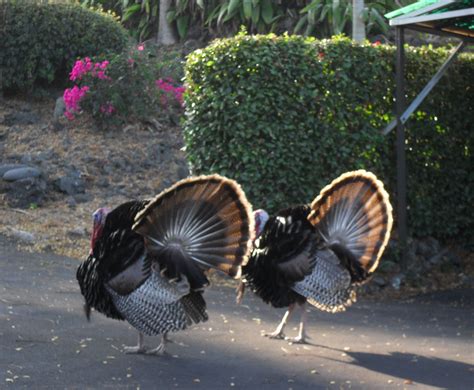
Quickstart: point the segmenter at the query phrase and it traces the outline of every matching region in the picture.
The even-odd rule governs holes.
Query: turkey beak
[[[84,305],[84,312],[88,321],[90,321],[91,310],[91,306],[89,306],[86,302]]]

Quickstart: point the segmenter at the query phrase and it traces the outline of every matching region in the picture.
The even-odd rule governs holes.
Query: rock
[[[3,124],[7,126],[36,124],[40,121],[40,117],[36,114],[31,112],[22,111],[6,114],[4,117]]]
[[[422,256],[426,259],[428,259],[434,256],[438,253],[440,252],[441,248],[440,244],[435,238],[431,237],[428,237],[418,241],[416,245],[416,253]]]
[[[26,243],[31,243],[35,242],[36,238],[32,233],[26,231],[14,229],[15,228],[11,228],[11,236],[16,239],[22,241]]]
[[[387,281],[381,276],[378,275],[373,278],[373,283],[380,287],[383,287],[387,285]]]
[[[75,208],[77,204],[77,203],[74,197],[73,198],[72,196],[67,198],[66,202],[68,206],[68,207],[73,208]]]
[[[93,196],[89,194],[76,194],[75,196],[74,194],[74,198],[77,203],[85,203],[90,201],[93,200]]]
[[[84,180],[75,173],[67,175],[60,178],[56,181],[56,185],[59,190],[60,191],[69,195],[74,195],[86,192],[85,191],[85,184]]]
[[[23,168],[26,166],[23,164],[0,164],[0,177],[4,177],[2,176],[8,171],[19,168]]]
[[[97,186],[103,188],[108,188],[110,186],[110,182],[109,181],[106,177],[103,177],[97,180]]]
[[[21,161],[22,164],[27,165],[31,164],[32,160],[32,158],[31,154],[26,154],[22,156]]]
[[[28,208],[33,205],[40,206],[43,204],[46,193],[47,185],[45,181],[39,178],[27,178],[14,181],[15,182],[10,183],[4,197],[5,200],[10,207],[24,208]]]
[[[36,178],[40,176],[41,176],[41,171],[39,169],[30,167],[23,167],[21,168],[16,168],[8,171],[4,173],[3,178],[4,180],[9,181],[15,181],[30,178]]]
[[[429,260],[428,260],[430,264],[436,265],[442,262],[444,257],[448,252],[448,251],[447,247],[440,252],[429,258]]]
[[[178,179],[179,180],[183,179],[189,176],[189,168],[188,170],[187,166],[179,165],[177,169],[177,173]]]
[[[398,274],[394,276],[393,276],[390,281],[391,286],[396,290],[399,290],[402,282],[404,278],[404,275],[402,274]]]
[[[73,237],[84,237],[88,235],[87,229],[83,227],[78,227],[74,229],[67,232],[68,236]]]
[[[381,261],[381,262],[378,268],[380,271],[390,273],[399,272],[400,268],[399,264],[398,264],[393,261],[389,260],[384,259],[386,260]]]
[[[56,122],[57,121],[64,116],[64,115],[66,108],[66,106],[63,97],[61,96],[56,99],[55,108],[54,107],[53,118]]]

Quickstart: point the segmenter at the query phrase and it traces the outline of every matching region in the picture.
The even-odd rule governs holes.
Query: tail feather
[[[342,249],[351,262],[355,262],[350,268],[360,268],[365,275],[372,273],[377,267],[382,254],[388,242],[393,222],[392,209],[388,194],[385,190],[382,183],[371,173],[363,170],[359,170],[343,174],[325,187],[311,205],[312,210],[308,219],[319,231],[329,247],[337,252]]]
[[[180,181],[154,198],[143,211],[137,215],[133,229],[145,237],[146,246],[150,252],[166,258],[166,267],[176,268],[177,273],[194,274],[197,278],[201,268],[216,268],[232,276],[238,276],[240,269],[240,265],[247,262],[253,230],[253,216],[250,205],[240,187],[235,181],[216,175],[190,178]]]

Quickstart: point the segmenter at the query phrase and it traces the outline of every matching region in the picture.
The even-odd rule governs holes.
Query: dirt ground
[[[26,208],[10,207],[0,193],[0,233],[15,238],[19,230],[33,234],[34,240],[16,240],[22,250],[37,252],[45,251],[82,259],[87,253],[90,232],[92,225],[91,214],[100,206],[114,207],[129,199],[152,197],[171,184],[188,174],[184,157],[181,134],[178,128],[154,129],[144,127],[113,131],[98,130],[91,121],[80,119],[73,122],[62,121],[59,130],[53,122],[54,99],[39,102],[8,99],[0,103],[0,142],[2,146],[0,164],[25,162],[42,170],[46,187],[41,202],[33,202]],[[55,184],[59,178],[72,171],[77,172],[84,183],[85,193],[70,195],[60,192]],[[24,123],[12,124],[5,119],[1,122],[2,117],[7,118],[17,112],[32,116],[34,123]]]

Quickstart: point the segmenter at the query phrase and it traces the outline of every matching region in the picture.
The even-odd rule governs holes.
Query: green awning
[[[474,0],[423,0],[391,12],[384,16],[390,20],[390,26],[404,26],[435,34],[447,34],[461,38],[474,39]]]

